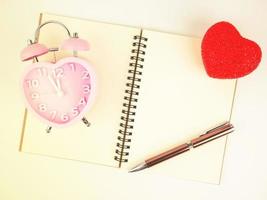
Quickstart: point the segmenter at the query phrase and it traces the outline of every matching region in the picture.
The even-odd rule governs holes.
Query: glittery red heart
[[[236,28],[231,24],[227,22],[219,22],[210,27],[203,38],[201,48],[202,52],[202,59],[207,73],[210,77],[222,79],[230,79],[239,78],[249,74],[256,69],[261,60],[261,50],[258,44],[252,41],[242,37]]]

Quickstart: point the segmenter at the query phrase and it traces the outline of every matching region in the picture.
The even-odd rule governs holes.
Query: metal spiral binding
[[[129,64],[130,69],[128,70],[128,74],[125,93],[123,106],[121,120],[119,131],[118,130],[119,134],[117,138],[118,142],[117,141],[115,155],[114,159],[119,162],[119,167],[121,167],[121,163],[128,162],[127,156],[129,155],[130,144],[131,140],[130,137],[132,134],[136,105],[134,104],[138,101],[137,97],[139,94],[138,90],[140,87],[141,78],[144,59],[146,44],[147,38],[142,36],[142,29],[140,34],[133,37],[134,41],[132,45],[134,47],[131,51],[132,55],[130,58],[131,62]]]

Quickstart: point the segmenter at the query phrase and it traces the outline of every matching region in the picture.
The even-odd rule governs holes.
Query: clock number
[[[38,69],[38,72],[40,76],[47,76],[47,72],[46,68],[42,67]]]
[[[81,98],[81,99],[79,103],[79,105],[86,105],[87,102],[85,97]]]
[[[35,92],[36,93],[33,93],[31,94],[31,98],[34,100],[39,99],[40,95],[39,94]]]
[[[73,63],[69,63],[69,65],[71,68],[71,70],[75,72],[76,70],[76,65]]]
[[[63,114],[62,116],[61,114],[61,120],[64,122],[69,121],[70,118],[69,117],[67,114]]]
[[[42,113],[43,112],[47,111],[47,107],[46,104],[39,104],[39,109]]]
[[[64,72],[63,68],[59,67],[55,69],[52,71],[52,72],[55,78],[62,78],[64,73]]]
[[[72,115],[75,116],[79,115],[80,111],[78,108],[79,107],[74,107],[72,110]]]
[[[26,81],[28,85],[29,88],[38,88],[39,86],[39,81],[35,79],[31,80],[28,80]]]
[[[90,84],[88,85],[83,85],[83,92],[85,93],[89,93],[91,89],[91,85]]]
[[[88,71],[83,71],[82,79],[85,80],[86,79],[90,79],[90,75]]]
[[[57,111],[52,111],[50,112],[51,116],[50,118],[53,122],[54,121],[56,117]]]

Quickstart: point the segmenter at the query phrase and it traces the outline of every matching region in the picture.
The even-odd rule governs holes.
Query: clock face
[[[23,79],[23,90],[27,103],[27,107],[44,120],[48,125],[55,126],[63,126],[69,124],[74,121],[82,118],[92,103],[95,95],[95,75],[90,64],[82,59],[74,57],[70,57],[59,60],[56,64],[45,62],[34,63],[27,69]]]

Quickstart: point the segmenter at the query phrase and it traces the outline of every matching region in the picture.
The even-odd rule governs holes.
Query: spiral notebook
[[[93,107],[85,116],[92,125],[88,128],[81,122],[65,128],[53,128],[50,134],[45,133],[46,126],[25,109],[20,146],[20,151],[25,152],[98,164],[126,169],[130,168],[147,158],[188,140],[221,123],[226,121],[230,118],[235,86],[235,80],[218,80],[210,78],[206,75],[201,59],[200,50],[201,39],[196,38],[138,28],[91,21],[48,14],[41,14],[40,21],[56,20],[62,22],[73,32],[78,32],[80,37],[89,41],[92,49],[88,52],[79,52],[79,56],[88,60],[94,67],[98,81],[97,89],[98,93]],[[184,179],[190,179],[213,183],[219,183],[225,148],[226,138],[222,138],[198,148],[183,154],[139,173],[145,174],[156,173],[173,176]],[[67,36],[63,29],[52,24],[42,29],[39,36],[39,42],[44,43],[50,47],[58,46]],[[57,60],[72,53],[60,51],[55,54]],[[54,56],[52,53],[38,58],[42,60],[53,60]]]

